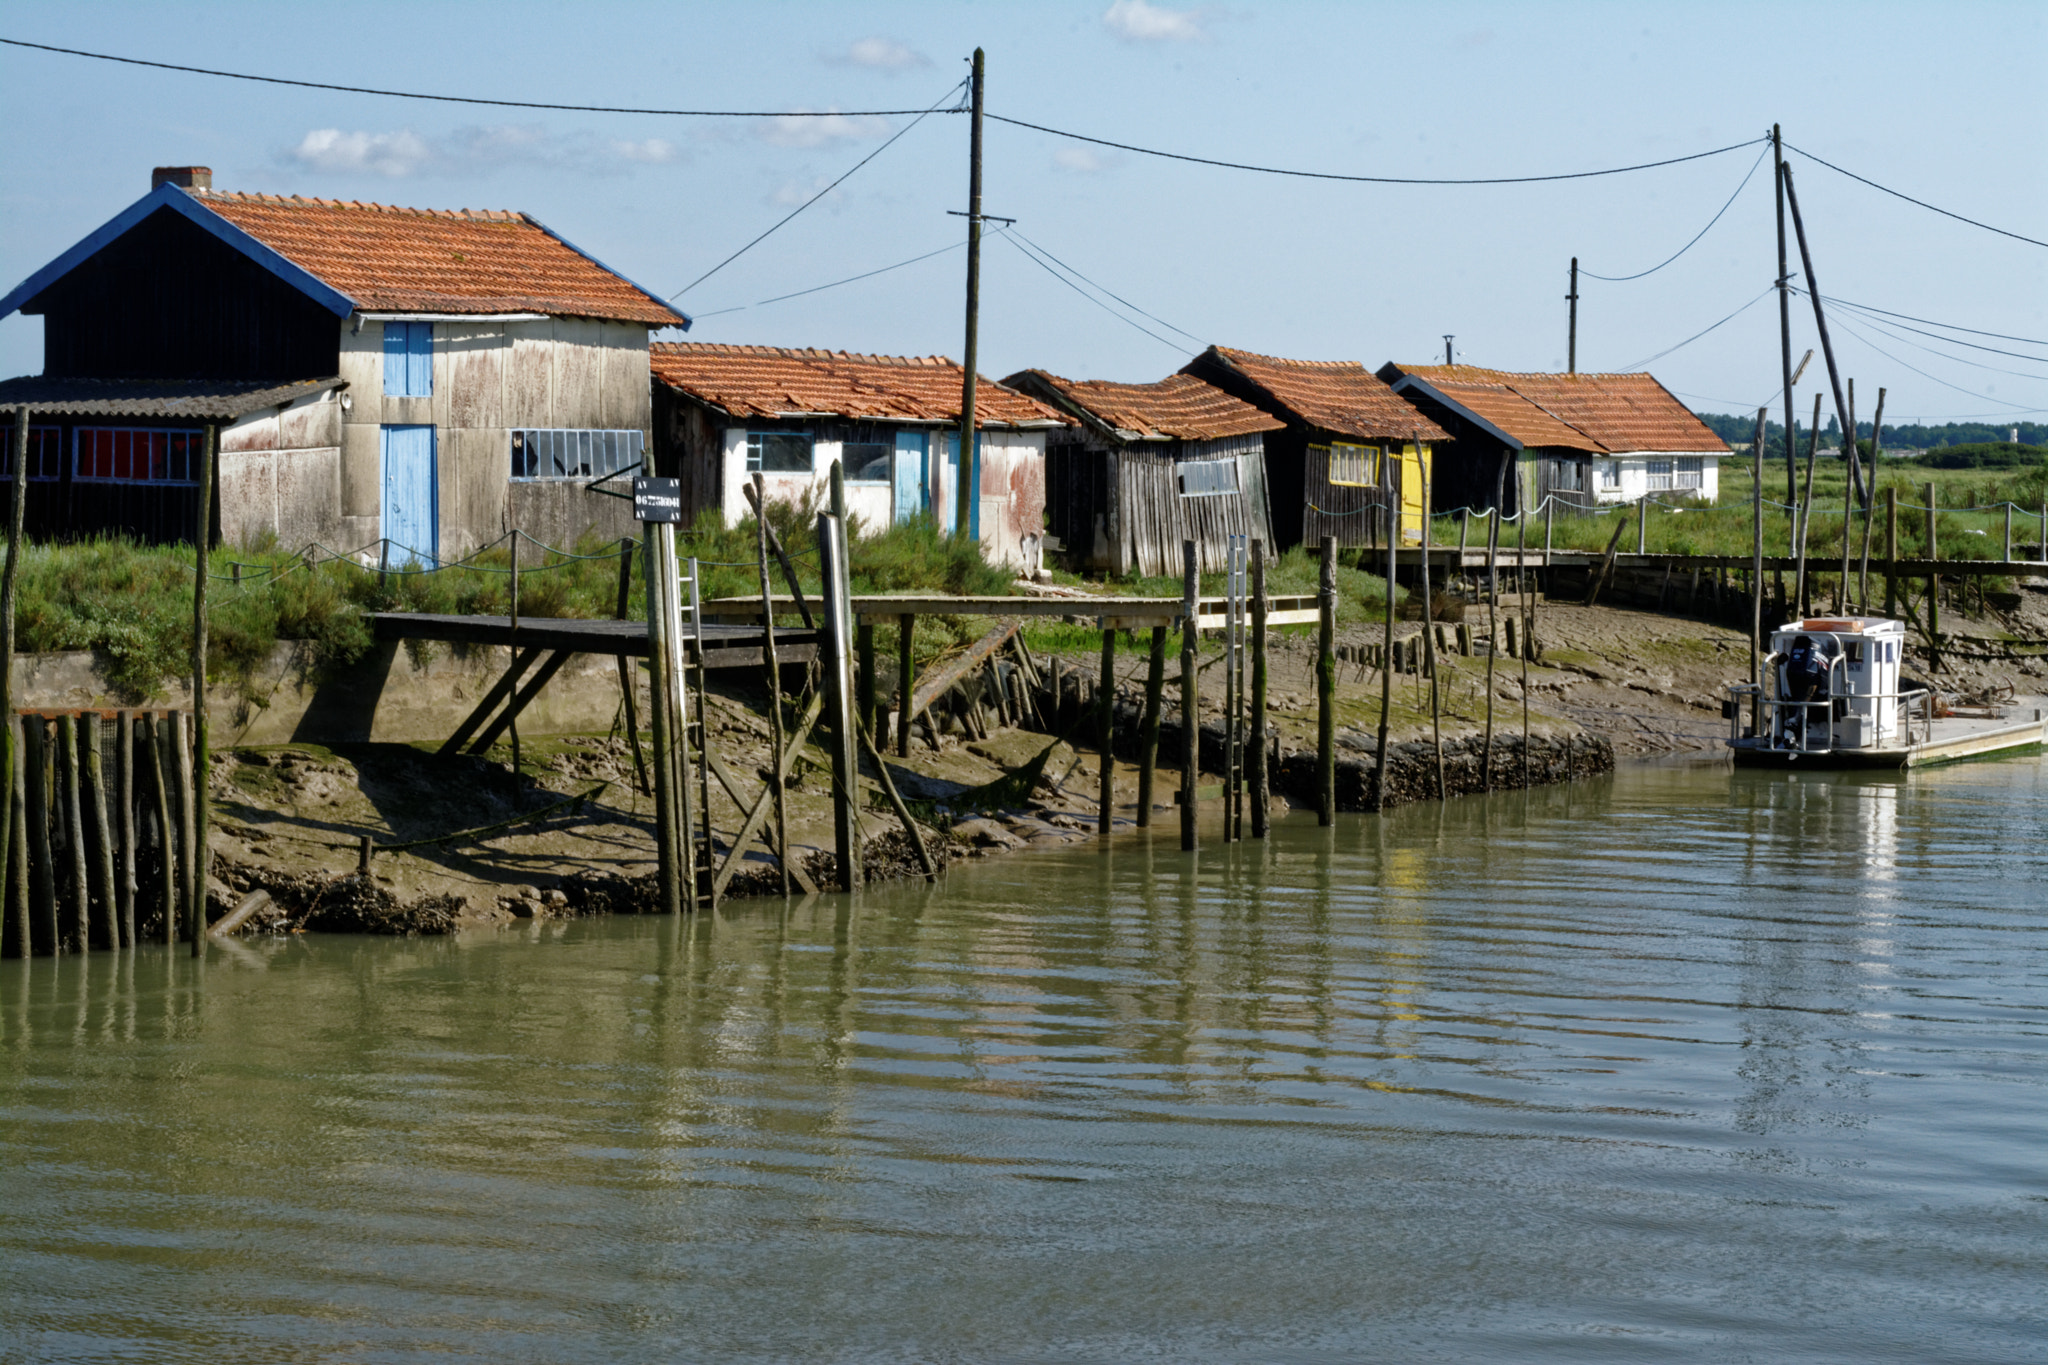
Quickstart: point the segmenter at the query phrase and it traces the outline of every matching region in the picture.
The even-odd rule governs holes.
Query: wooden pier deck
[[[416,640],[533,649],[567,654],[582,653],[640,658],[648,656],[648,629],[645,621],[520,617],[515,630],[510,617],[388,612],[372,614],[373,634],[378,641]],[[746,624],[706,624],[706,668],[761,666],[761,628]],[[816,657],[818,638],[814,630],[777,628],[777,657],[781,663],[808,663]]]

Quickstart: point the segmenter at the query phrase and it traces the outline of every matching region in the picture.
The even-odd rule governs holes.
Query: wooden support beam
[[[1181,844],[1183,851],[1194,852],[1198,849],[1198,781],[1200,735],[1198,670],[1197,665],[1199,618],[1198,604],[1199,582],[1198,546],[1194,540],[1183,541],[1184,602],[1183,607],[1180,687],[1182,740],[1180,800]]]
[[[763,482],[758,474],[752,482],[742,484],[742,491],[761,524],[761,534],[783,572],[798,613],[804,622],[805,629],[816,629],[816,623],[800,586],[793,562],[787,553],[776,531],[763,514]]]
[[[1251,673],[1249,775],[1252,836],[1261,839],[1267,837],[1270,817],[1270,774],[1268,764],[1268,661],[1267,657],[1268,605],[1265,587],[1265,550],[1262,540],[1252,540],[1250,547],[1251,613]]]
[[[909,809],[897,789],[882,757],[876,747],[869,731],[862,729],[860,737],[866,753],[876,767],[878,781],[918,859],[920,866],[928,880],[936,879],[938,868]]]
[[[89,862],[90,895],[98,908],[97,920],[99,945],[116,950],[124,946],[114,884],[113,855],[99,717],[88,712],[80,717],[78,737],[81,781],[80,795]]]
[[[1167,630],[1166,626],[1154,626],[1151,632],[1143,717],[1141,723],[1136,824],[1149,828],[1154,800],[1155,771],[1157,760],[1163,695],[1163,675]]]
[[[1099,755],[1098,834],[1105,835],[1111,831],[1113,819],[1114,783],[1113,739],[1114,735],[1115,663],[1115,630],[1105,628],[1101,633],[1101,663],[1098,690],[1098,743]]]
[[[791,878],[805,894],[815,894],[819,889],[798,863],[787,855],[771,823],[764,829],[763,838],[773,856],[786,867]],[[708,768],[737,808],[744,812],[749,809],[751,802],[742,795],[737,781],[714,751],[707,747],[702,751]],[[707,860],[712,851],[707,846]]]
[[[514,651],[507,669],[437,752],[444,757],[459,753],[469,740],[514,689],[523,674],[544,651],[537,647]]]
[[[481,754],[487,751],[561,669],[573,655],[567,651],[552,651],[525,684],[520,687],[504,711],[484,729],[469,750],[474,754]]]
[[[911,726],[915,714],[913,706],[913,689],[915,672],[913,655],[915,615],[905,614],[897,617],[898,633],[898,684],[895,747],[898,758],[908,758]]]
[[[1336,811],[1335,792],[1335,702],[1336,680],[1335,643],[1337,594],[1335,572],[1334,537],[1322,537],[1322,558],[1319,593],[1321,616],[1319,625],[1316,679],[1318,704],[1318,736],[1316,782],[1319,825],[1333,825]],[[1423,580],[1425,622],[1428,614],[1426,574]],[[1427,505],[1425,500],[1424,513],[1425,536],[1427,523]],[[1390,595],[1395,589],[1390,580],[1388,587]]]
[[[917,683],[909,710],[913,717],[921,713],[996,653],[1018,631],[1019,623],[1015,618],[998,622],[995,627],[961,653],[944,661]]]
[[[713,878],[714,894],[723,894],[744,855],[748,843],[760,834],[772,807],[774,794],[773,787],[765,787],[748,813],[726,857]],[[806,743],[824,708],[824,694],[819,692],[813,695],[781,754],[775,756],[779,761],[778,771],[786,771]]]

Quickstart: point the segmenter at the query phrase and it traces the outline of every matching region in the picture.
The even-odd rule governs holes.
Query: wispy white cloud
[[[881,36],[871,36],[855,40],[844,49],[826,54],[826,60],[835,64],[850,65],[888,71],[900,71],[931,66],[931,61],[927,56],[893,39]]]
[[[762,140],[778,147],[814,148],[844,141],[865,141],[885,137],[892,130],[887,120],[877,116],[850,116],[826,110],[819,115],[799,116],[784,115],[759,121],[755,126],[756,135]]]
[[[1078,146],[1061,146],[1053,152],[1053,164],[1060,169],[1080,173],[1094,173],[1109,170],[1120,164],[1120,159],[1111,154],[1100,153],[1090,148]]]
[[[1114,0],[1102,16],[1102,23],[1113,33],[1126,40],[1142,42],[1179,42],[1204,41],[1208,36],[1201,22],[1203,11],[1179,10],[1151,4],[1144,0]]]
[[[326,128],[308,131],[298,145],[287,152],[287,159],[312,169],[334,172],[365,173],[394,177],[406,177],[435,159],[434,151],[423,138],[407,130],[395,133],[373,133]]]
[[[447,175],[479,174],[512,167],[540,167],[597,175],[616,174],[633,164],[667,164],[683,158],[682,149],[660,137],[637,141],[602,139],[583,131],[563,137],[538,124],[468,126],[431,139],[408,129],[388,133],[329,128],[309,130],[296,145],[281,152],[281,160],[289,166],[329,173],[403,178],[424,173]]]

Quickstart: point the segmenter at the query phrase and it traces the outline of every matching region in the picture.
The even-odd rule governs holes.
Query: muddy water
[[[1269,845],[1206,849],[1192,878],[1171,837],[962,866],[940,887],[736,909],[713,921],[597,920],[441,941],[300,940],[216,948],[202,967],[161,952],[0,967],[0,1355],[10,1360],[1702,1360],[2040,1360],[2048,1310],[2048,764],[2030,759],[1894,779],[1753,777],[1716,768],[1632,770],[1597,785],[1279,828]]]

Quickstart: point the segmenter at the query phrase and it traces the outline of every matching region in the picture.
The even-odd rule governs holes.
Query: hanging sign
[[[632,480],[632,494],[636,519],[644,523],[679,523],[682,519],[682,505],[679,480],[674,478],[643,478]]]

